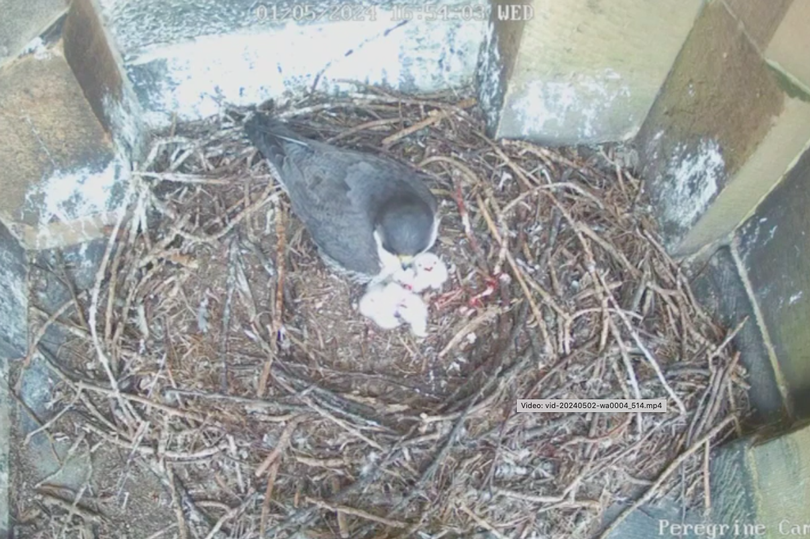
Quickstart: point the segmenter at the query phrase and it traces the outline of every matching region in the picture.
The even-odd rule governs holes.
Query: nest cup
[[[56,406],[67,411],[46,428],[99,442],[136,473],[155,474],[168,497],[146,522],[132,523],[132,507],[149,508],[148,496],[128,509],[115,500],[95,500],[101,529],[115,535],[116,525],[140,526],[143,537],[169,526],[211,537],[220,532],[235,537],[399,537],[418,532],[423,537],[591,537],[603,530],[604,513],[618,500],[675,496],[686,505],[703,504],[704,462],[698,448],[729,435],[733,419],[747,415],[744,374],[728,344],[727,331],[713,323],[694,299],[684,269],[666,255],[651,219],[640,208],[641,184],[610,149],[584,153],[488,139],[473,100],[444,95],[411,98],[374,91],[327,101],[307,101],[274,111],[302,134],[340,146],[391,156],[428,173],[443,216],[435,251],[452,270],[443,288],[425,295],[430,307],[428,337],[417,342],[406,327],[381,332],[356,312],[363,289],[328,272],[266,164],[245,138],[241,125],[248,111],[234,109],[206,122],[179,126],[154,140],[153,150],[134,176],[127,212],[109,242],[94,288],[77,300],[83,315],[68,315],[79,330],[70,343],[74,352],[53,359],[51,368],[62,374],[53,392]],[[515,413],[517,399],[668,399],[667,413]],[[83,518],[56,511],[70,529],[79,527]]]

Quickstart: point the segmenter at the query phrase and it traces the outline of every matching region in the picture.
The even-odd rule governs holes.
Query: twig
[[[15,392],[20,392],[24,372],[30,364],[38,348],[41,341],[44,337],[50,327],[66,312],[72,307],[75,307],[75,303],[72,299],[63,303],[55,312],[51,314],[41,327],[37,331],[28,346],[28,352],[23,361],[23,367],[21,372],[15,385]]]
[[[172,472],[168,472],[168,484],[172,499],[180,539],[188,539],[189,535],[189,528],[182,505],[182,502],[179,495],[175,477]]]
[[[73,397],[69,403],[61,409],[58,413],[48,420],[48,421],[26,435],[24,442],[24,447],[29,444],[31,439],[39,433],[48,429],[60,419],[63,415],[72,410],[74,406],[81,394],[81,388],[77,388]]]
[[[491,307],[468,322],[459,330],[455,334],[438,354],[439,358],[443,357],[459,344],[465,337],[479,327],[495,318],[504,312],[504,309],[500,307]]]
[[[613,304],[616,309],[616,313],[630,334],[637,346],[641,351],[648,362],[653,369],[667,392],[677,405],[681,414],[686,415],[687,411],[683,402],[680,398],[674,391],[667,381],[660,366],[655,358],[646,346],[612,294],[608,294],[607,297]],[[599,279],[602,283],[602,286],[607,288],[601,275],[597,274]]]
[[[103,256],[95,276],[95,283],[91,292],[91,302],[89,318],[89,325],[93,342],[98,358],[107,376],[115,396],[118,400],[122,410],[129,412],[133,419],[138,417],[130,405],[120,396],[118,384],[116,377],[112,370],[110,361],[105,351],[97,331],[98,325],[97,318],[102,284],[105,279],[105,274],[110,257],[120,230],[125,218],[129,204],[135,192],[135,183],[131,182],[121,207],[120,216],[112,230]]]
[[[160,181],[174,182],[201,185],[232,185],[236,179],[229,178],[225,179],[221,178],[209,178],[202,176],[192,174],[174,173],[163,172],[161,173],[138,171],[132,173],[142,177],[156,179]]]
[[[229,243],[228,250],[228,270],[226,282],[226,296],[223,309],[222,324],[219,347],[220,358],[221,362],[220,383],[220,387],[224,394],[228,392],[228,370],[229,342],[231,323],[231,314],[233,297],[236,285],[236,275],[238,260],[238,243],[236,239],[232,239]]]
[[[451,111],[448,110],[430,111],[428,117],[398,132],[383,139],[382,144],[385,147],[391,146],[398,141],[407,136],[436,123],[446,118],[450,115]],[[470,98],[458,103],[456,106],[466,109],[471,107],[476,103],[476,99]]]
[[[599,539],[608,539],[611,534],[617,529],[619,525],[627,519],[631,513],[652,499],[663,484],[687,459],[706,444],[710,443],[713,438],[729,425],[737,419],[733,416],[729,416],[717,425],[685,451],[672,461],[668,465],[649,489],[631,505],[619,514],[613,522],[600,534]]]
[[[286,246],[286,229],[284,207],[280,202],[276,209],[276,280],[274,310],[272,322],[272,333],[270,343],[270,352],[264,364],[259,380],[257,390],[257,397],[261,398],[265,393],[275,358],[279,350],[278,344],[283,325],[284,289]]]
[[[507,249],[505,252],[506,259],[526,298],[543,337],[545,346],[544,353],[553,357],[555,354],[555,348],[552,344],[546,323],[530,291],[522,272],[511,253]],[[477,199],[479,209],[484,217],[492,235],[500,245],[504,245],[504,241],[482,201],[479,195]]]
[[[76,505],[72,502],[63,499],[53,494],[44,492],[40,492],[39,495],[42,496],[43,501],[51,505],[53,505],[68,512],[69,515],[75,514],[81,517],[88,522],[100,522],[104,520],[101,514],[91,509]]]
[[[281,464],[281,459],[275,459],[270,466],[267,480],[267,484],[261,510],[260,519],[260,537],[266,537],[266,527],[269,516],[270,505],[278,472]]]
[[[337,505],[329,503],[325,501],[309,497],[305,497],[306,501],[333,512],[338,512],[343,513],[379,523],[392,528],[404,528],[408,526],[407,523],[371,514],[369,512],[343,505]]]
[[[213,539],[222,528],[228,521],[232,520],[245,511],[245,510],[253,500],[256,491],[252,491],[248,493],[244,500],[240,505],[229,510],[216,522],[204,539]]]
[[[480,526],[490,531],[493,535],[499,539],[509,539],[493,526],[483,519],[477,515],[471,510],[462,502],[458,502],[458,505],[461,510],[469,516]]]
[[[707,440],[704,446],[703,473],[704,504],[705,517],[708,517],[711,513],[712,506],[710,482],[710,462],[711,444],[709,440]]]
[[[305,419],[305,415],[301,415],[294,418],[286,425],[274,448],[257,468],[254,474],[257,478],[262,476],[267,471],[268,467],[281,457],[281,455],[286,449],[297,425]]]

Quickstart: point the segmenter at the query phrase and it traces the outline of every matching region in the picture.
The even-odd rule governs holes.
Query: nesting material
[[[242,135],[243,110],[226,111],[219,119],[175,129],[156,140],[128,195],[131,210],[115,228],[92,291],[74,296],[81,316],[69,308],[50,319],[33,316],[35,337],[49,324],[68,324],[73,338],[54,370],[53,409],[65,412],[42,429],[85,447],[117,447],[132,478],[120,489],[137,489],[139,472],[158,478],[166,490],[154,499],[155,507],[170,508],[168,523],[136,518],[135,507],[95,489],[84,490],[76,512],[69,502],[48,509],[49,519],[32,519],[33,524],[79,534],[92,507],[98,537],[117,537],[114,511],[155,526],[144,537],[165,529],[181,537],[352,537],[356,538],[431,537],[589,538],[602,532],[607,509],[620,502],[620,520],[636,498],[646,502],[667,494],[685,507],[708,508],[706,449],[734,435],[734,425],[748,413],[744,370],[729,343],[736,330],[717,326],[693,298],[688,269],[667,255],[644,208],[640,182],[611,148],[589,154],[546,149],[527,143],[489,140],[472,100],[442,95],[416,99],[374,91],[333,100],[304,102],[276,112],[302,133],[338,145],[396,157],[431,175],[443,223],[434,251],[453,272],[438,291],[427,282],[424,303],[409,304],[396,328],[389,299],[372,296],[328,271],[286,203],[271,172]],[[517,398],[564,399],[666,398],[667,413],[516,413]],[[386,306],[376,320],[394,329],[373,332],[355,305],[367,313]],[[25,505],[38,495],[27,482],[15,493]],[[425,329],[419,324],[425,305],[431,305]]]

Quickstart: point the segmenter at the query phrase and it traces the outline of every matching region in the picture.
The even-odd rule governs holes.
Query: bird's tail
[[[279,170],[287,153],[285,147],[288,143],[306,144],[299,136],[288,128],[280,121],[268,115],[256,112],[244,124],[245,133],[250,141],[269,162]]]

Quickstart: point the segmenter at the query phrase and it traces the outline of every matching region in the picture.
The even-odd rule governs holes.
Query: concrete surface
[[[19,55],[26,47],[37,44],[31,42],[66,11],[68,4],[67,0],[0,0],[0,54],[0,66]]]
[[[747,317],[747,321],[731,343],[741,354],[740,361],[749,374],[747,381],[750,385],[748,396],[754,408],[754,414],[746,430],[768,425],[788,424],[791,417],[792,407],[784,378],[775,357],[765,345],[762,328],[758,321],[756,307],[748,293],[742,275],[745,269],[738,266],[728,246],[718,249],[708,261],[695,267],[695,274],[690,276],[693,291],[713,318],[728,328],[734,328]]]
[[[668,0],[653,2],[642,0],[559,0],[531,2],[535,16],[524,23],[520,31],[507,23],[494,28],[499,43],[515,40],[507,34],[521,32],[518,46],[498,51],[506,63],[505,71],[497,75],[505,79],[505,84],[496,85],[496,73],[488,73],[490,102],[500,107],[492,129],[497,138],[522,138],[553,145],[587,144],[630,139],[636,134],[651,107],[703,4],[702,0]],[[505,92],[501,99],[492,93],[498,90]]]
[[[90,106],[106,131],[112,138],[119,152],[134,162],[145,156],[148,133],[142,119],[142,113],[133,88],[123,69],[123,61],[101,19],[95,0],[73,0],[65,21],[63,34],[65,57]]]
[[[25,356],[28,346],[28,327],[27,320],[28,298],[28,279],[27,256],[17,240],[0,221],[0,274],[3,280],[3,291],[0,295],[0,320],[2,320],[2,331],[0,331],[0,537],[7,537],[9,529],[9,483],[10,478],[9,455],[9,445],[11,429],[11,398],[8,385],[9,361]]]
[[[64,56],[61,40],[51,44],[47,44],[5,66],[0,72],[0,142],[0,184],[4,190],[0,202],[0,216],[30,248],[42,248],[81,241],[101,235],[104,225],[112,222],[117,204],[121,196],[128,169],[100,122],[89,105]]]
[[[527,21],[520,20],[516,21],[502,19],[492,16],[488,25],[485,40],[481,50],[477,72],[477,88],[479,104],[487,119],[487,128],[489,136],[496,137],[508,84],[514,72],[515,65],[519,55],[520,45]],[[493,8],[495,15],[499,6],[509,5],[511,0],[493,0]]]
[[[91,288],[95,281],[95,275],[106,246],[106,238],[57,250],[42,250],[33,254],[32,268],[29,273],[29,292],[32,304],[45,313],[52,313],[72,299],[70,291],[63,281],[63,276],[67,278],[78,293]],[[26,406],[16,406],[17,436],[26,436],[59,411],[52,406],[52,389],[54,376],[47,364],[45,356],[53,360],[60,361],[58,353],[69,340],[76,339],[59,323],[50,326],[40,342],[37,353],[33,354],[30,366],[25,370],[20,387],[19,398]],[[63,461],[71,445],[40,433],[32,438],[25,451],[18,452],[16,464],[21,467],[19,477],[38,480],[48,477],[51,484],[78,490],[86,480],[89,463],[85,455],[81,454],[61,465],[56,455]],[[43,317],[37,313],[36,318],[41,324]]]
[[[767,46],[791,5],[797,3],[805,2],[805,0],[770,0],[766,3],[759,0],[723,0],[727,7],[734,17],[738,20],[753,43],[761,50]]]
[[[697,222],[727,183],[748,161],[772,127],[772,118],[779,116],[785,108],[785,95],[776,78],[748,37],[747,31],[727,8],[724,2],[715,1],[706,5],[681,52],[637,139],[637,144],[648,191],[669,247],[675,249],[692,226]],[[784,170],[761,179],[766,185],[773,186]],[[759,200],[753,200],[751,210]]]
[[[772,192],[740,230],[739,243],[740,256],[750,281],[751,291],[758,304],[762,319],[768,330],[774,351],[784,375],[788,389],[794,401],[797,419],[810,418],[810,295],[810,214],[807,210],[810,204],[810,152],[806,152],[785,180]]]
[[[763,54],[766,59],[800,84],[805,92],[810,93],[810,61],[808,61],[808,51],[810,51],[810,34],[807,30],[807,26],[810,19],[810,3],[806,0],[794,0],[786,14],[782,23],[775,32]]]
[[[739,529],[735,532],[734,528],[725,534],[729,537],[754,536],[769,539],[773,538],[806,536],[808,532],[796,531],[795,525],[806,526],[810,519],[810,489],[807,481],[801,479],[810,476],[810,428],[805,426],[778,437],[767,439],[754,437],[737,441],[716,452],[711,465],[711,486],[713,502],[711,522],[717,524],[737,525]],[[759,533],[742,531],[744,525],[760,526]]]
[[[714,242],[725,239],[754,211],[756,207],[797,162],[799,157],[810,142],[810,101],[785,96],[783,112],[771,120],[771,128],[754,152],[718,194],[711,204],[672,251],[677,255],[689,255]]]
[[[139,100],[147,126],[155,130],[170,125],[174,118],[183,122],[218,114],[225,105],[252,105],[273,98],[300,96],[311,91],[334,93],[359,90],[344,80],[385,86],[405,92],[428,92],[472,85],[489,12],[486,0],[460,4],[444,0],[433,5],[440,20],[446,12],[447,20],[426,21],[428,13],[413,13],[409,20],[397,18],[390,0],[367,3],[315,2],[313,11],[304,16],[303,5],[287,2],[262,4],[249,0],[226,2],[207,0],[201,2],[152,0],[104,0],[101,10]],[[463,8],[472,20],[461,20]],[[316,20],[300,20],[310,16]]]

